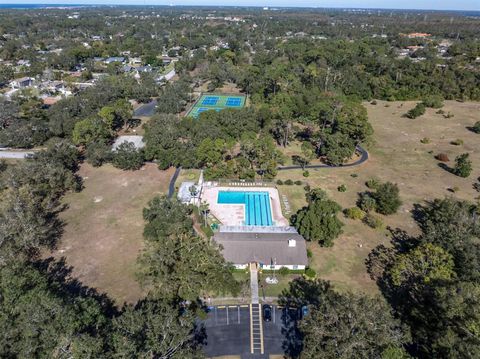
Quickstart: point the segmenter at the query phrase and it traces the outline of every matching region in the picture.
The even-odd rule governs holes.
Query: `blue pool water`
[[[253,192],[231,191],[220,191],[218,195],[217,203],[222,204],[245,204],[245,224],[255,226],[271,226],[273,225],[269,193],[267,192]]]

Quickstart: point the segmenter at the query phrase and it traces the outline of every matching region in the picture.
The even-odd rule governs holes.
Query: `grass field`
[[[201,113],[206,111],[213,110],[219,111],[228,108],[232,108],[239,109],[245,106],[246,97],[243,95],[225,95],[213,93],[207,93],[200,96],[200,97],[195,103],[186,116],[194,117],[194,118],[198,117]]]
[[[166,193],[169,181],[175,170],[160,171],[155,164],[148,164],[138,171],[123,171],[108,165],[96,168],[84,163],[79,172],[84,181],[84,188],[81,192],[68,194],[64,200],[68,207],[61,215],[66,224],[64,234],[54,254],[55,257],[65,257],[68,265],[73,266],[73,275],[77,277],[86,285],[96,288],[101,292],[106,292],[120,305],[124,302],[134,302],[142,296],[142,292],[134,276],[136,259],[143,242],[142,234],[144,225],[142,210],[151,198],[157,194]]]
[[[480,103],[447,101],[443,110],[454,114],[453,118],[446,119],[433,109],[428,109],[425,115],[413,120],[401,116],[414,106],[416,102],[386,102],[378,101],[377,105],[366,104],[370,121],[375,131],[374,139],[375,143],[370,150],[370,160],[360,167],[310,170],[309,178],[303,178],[301,170],[280,171],[277,178],[307,181],[312,188],[322,188],[344,208],[355,206],[358,193],[367,190],[365,183],[369,178],[375,177],[381,180],[394,182],[399,185],[403,205],[397,214],[382,218],[386,226],[402,228],[413,234],[418,233],[418,229],[410,214],[414,203],[424,204],[427,200],[451,196],[472,201],[480,194],[473,189],[472,185],[480,174],[480,136],[466,129],[479,119]],[[332,281],[338,289],[376,293],[377,287],[366,274],[365,260],[371,249],[381,243],[389,244],[389,239],[385,230],[373,230],[360,222],[346,219],[341,215],[341,220],[345,223],[344,232],[335,242],[333,248],[320,248],[316,243],[310,243],[309,247],[313,254],[311,265],[320,277]],[[446,164],[453,167],[455,156],[466,152],[470,154],[474,170],[469,178],[460,178],[441,168],[434,156],[441,152],[447,153],[451,161]],[[285,186],[279,186],[280,195],[286,194],[293,213],[305,204],[303,186]],[[465,144],[458,146],[452,145],[451,140],[462,139]],[[336,189],[342,184],[346,184],[347,192],[341,193]],[[425,137],[429,138],[429,144],[423,144],[419,141]],[[457,189],[455,193],[450,192],[453,187]]]

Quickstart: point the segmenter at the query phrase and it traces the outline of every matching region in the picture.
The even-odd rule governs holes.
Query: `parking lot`
[[[253,342],[251,320],[251,310],[250,305],[230,305],[228,306],[217,306],[209,308],[208,316],[206,320],[202,321],[206,331],[206,342],[204,348],[207,357],[214,357],[231,355],[243,358],[269,358],[270,355],[282,355],[285,353],[287,333],[291,334],[294,328],[298,317],[297,310],[290,309],[288,311],[284,308],[272,306],[272,321],[266,322],[262,319],[262,333],[261,338],[263,350],[263,354],[258,350],[253,350]]]

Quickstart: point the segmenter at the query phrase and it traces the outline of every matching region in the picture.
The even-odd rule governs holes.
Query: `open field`
[[[144,225],[142,210],[150,199],[157,194],[166,193],[169,181],[174,172],[173,168],[166,171],[160,171],[155,164],[148,164],[138,171],[123,171],[108,165],[96,168],[84,163],[79,172],[84,181],[84,188],[81,192],[68,194],[64,200],[68,207],[61,215],[66,224],[63,237],[54,253],[55,257],[66,257],[67,264],[73,266],[73,275],[77,277],[86,285],[96,288],[101,292],[106,292],[120,305],[124,302],[134,302],[142,296],[142,292],[134,277],[136,257],[143,244],[142,234]]]
[[[368,110],[370,121],[375,131],[374,139],[375,143],[370,149],[370,160],[361,166],[352,168],[321,169],[311,170],[309,178],[303,178],[301,170],[280,171],[277,178],[307,181],[312,188],[318,187],[323,189],[344,208],[354,206],[358,197],[357,193],[368,190],[364,182],[375,176],[382,181],[391,181],[399,185],[403,205],[397,214],[387,217],[381,216],[386,226],[402,228],[412,234],[418,233],[418,229],[410,214],[413,204],[418,203],[422,204],[427,200],[452,196],[462,199],[473,200],[480,194],[473,189],[472,185],[480,174],[480,136],[466,129],[480,119],[480,103],[446,101],[443,111],[454,113],[454,118],[446,119],[433,109],[428,109],[426,114],[416,119],[403,118],[402,115],[415,105],[415,102],[386,102],[378,101],[377,105],[364,104]],[[390,243],[386,230],[373,230],[360,222],[341,218],[345,225],[344,232],[335,242],[333,248],[320,248],[316,243],[310,243],[309,247],[313,254],[311,266],[316,270],[319,277],[330,280],[341,290],[349,289],[373,293],[377,290],[376,286],[367,275],[364,262],[370,250],[380,243]],[[468,152],[473,163],[474,170],[471,176],[465,179],[454,175],[441,168],[434,156],[441,152],[448,154],[450,161],[446,164],[453,167],[455,157],[462,153]],[[280,195],[286,194],[293,213],[305,204],[303,186],[279,186]],[[457,139],[463,140],[465,144],[458,146],[453,145],[449,142]],[[346,184],[347,192],[341,193],[336,189],[342,184]],[[419,141],[426,137],[431,141],[426,145]],[[455,193],[451,192],[454,187],[459,188]]]

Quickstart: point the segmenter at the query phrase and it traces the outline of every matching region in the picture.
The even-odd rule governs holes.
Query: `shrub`
[[[453,173],[460,177],[467,178],[465,177],[471,176],[470,175],[472,171],[472,163],[469,159],[469,155],[467,152],[456,157],[455,162],[455,167],[453,171]]]
[[[480,121],[478,121],[472,126],[471,130],[476,133],[479,134],[480,134]]]
[[[449,162],[449,158],[447,154],[443,153],[440,153],[435,156],[436,159],[442,162]]]
[[[429,138],[425,137],[423,138],[419,141],[423,144],[429,144],[431,142]]]
[[[297,179],[294,183],[296,184],[294,185],[302,185],[302,181],[298,180]]]
[[[278,271],[278,272],[281,276],[285,276],[289,274],[290,271],[289,270],[287,267],[281,267]]]
[[[462,145],[464,144],[463,140],[459,139],[455,139],[457,140],[454,140],[450,142],[452,145],[456,145],[457,146]]]
[[[365,192],[361,194],[357,204],[360,209],[366,212],[368,212],[372,211],[376,209],[376,202],[375,200],[370,193]]]
[[[282,180],[278,179],[276,182],[277,185],[283,185],[284,184]]]
[[[303,176],[305,177],[309,177],[309,171],[307,170],[303,172]]]
[[[312,258],[313,256],[313,254],[311,250],[309,249],[307,249],[307,256],[308,258]]]
[[[287,179],[284,183],[286,185],[293,185],[294,183],[291,179]]]
[[[376,211],[382,214],[387,215],[393,214],[397,212],[402,203],[400,199],[399,193],[399,189],[397,185],[390,182],[386,182],[378,186],[375,193],[373,193],[373,197],[376,203]]]
[[[438,95],[432,95],[427,97],[422,101],[422,102],[424,106],[437,109],[443,107],[444,103],[443,104],[444,98]]]
[[[305,275],[309,278],[315,278],[316,274],[315,270],[314,270],[311,268],[307,268],[305,271]]]
[[[125,170],[136,170],[142,167],[144,160],[144,156],[143,151],[137,150],[134,144],[130,142],[125,142],[120,144],[113,154],[113,158],[112,162],[115,167]]]
[[[212,229],[211,230],[210,226],[201,226],[201,229],[208,238],[209,238],[213,237],[214,233]]]
[[[345,192],[347,191],[347,187],[343,184],[339,186],[338,185],[337,190],[340,192]]]
[[[353,178],[357,178],[358,176],[358,174],[354,173],[353,172],[350,176]]]
[[[311,189],[310,184],[309,186],[308,184],[304,186],[304,191],[308,193],[308,191],[309,193]]]
[[[418,103],[414,108],[410,110],[406,113],[406,117],[413,119],[414,119],[424,114],[426,110],[425,105],[422,103]]]
[[[363,223],[364,223],[370,227],[376,229],[382,228],[383,227],[383,223],[381,219],[369,213],[367,213],[363,219]]]
[[[344,210],[345,217],[356,220],[360,219],[360,220],[364,218],[366,213],[359,208],[357,207],[352,207]]]
[[[377,101],[375,100],[374,100],[370,102],[370,104],[375,105],[377,105]]]
[[[371,177],[373,178],[368,179],[365,184],[369,189],[376,189],[380,183],[380,182],[377,178]]]

